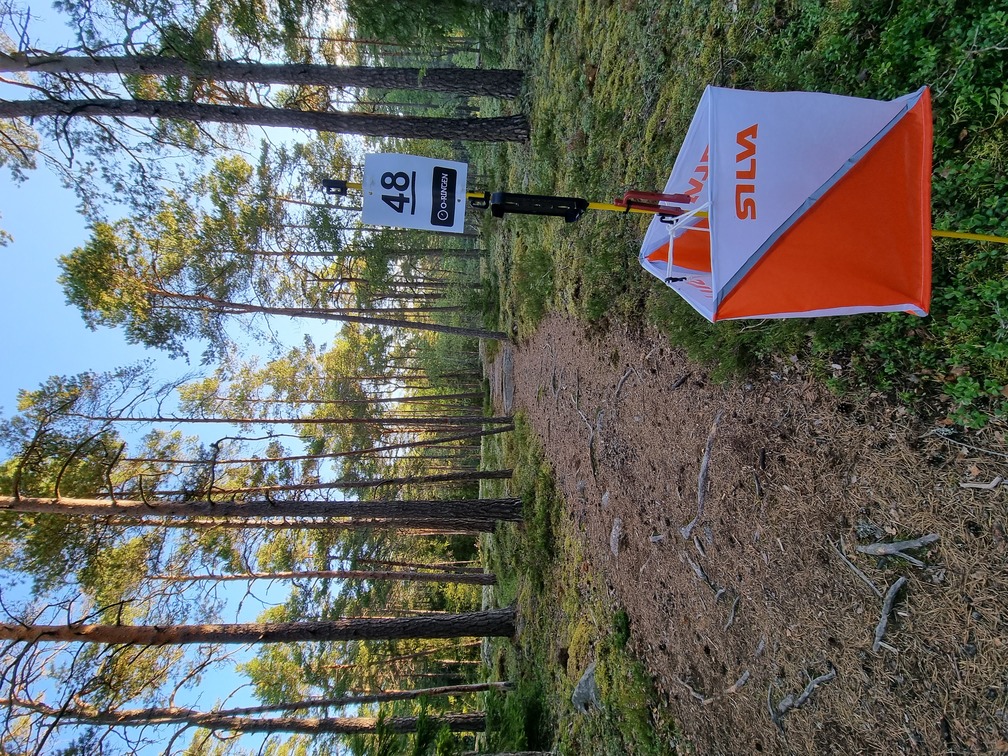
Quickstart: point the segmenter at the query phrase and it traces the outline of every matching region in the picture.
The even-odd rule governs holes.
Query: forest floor
[[[1004,752],[1008,744],[1008,485],[976,487],[1008,475],[1004,430],[992,426],[981,436],[946,435],[943,427],[921,427],[903,410],[872,395],[857,403],[840,399],[807,378],[797,358],[768,365],[762,380],[716,382],[654,331],[613,327],[589,332],[577,321],[551,314],[519,346],[499,352],[491,371],[495,402],[525,416],[539,438],[567,510],[565,519],[581,540],[582,569],[630,616],[629,650],[643,663],[678,734],[671,750],[704,753]],[[910,558],[869,556],[856,547],[931,535],[939,536],[930,546],[907,551]],[[873,647],[887,589],[904,577],[880,645]],[[567,657],[562,632],[549,641],[553,656]],[[698,515],[698,486],[707,457],[703,511]]]

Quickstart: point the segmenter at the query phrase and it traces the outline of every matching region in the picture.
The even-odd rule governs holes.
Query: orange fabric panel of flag
[[[690,228],[674,239],[672,263],[678,267],[701,272],[711,272],[710,232],[706,230],[697,230],[709,228],[707,220],[701,220],[695,228]],[[667,241],[647,255],[647,260],[653,263],[668,263],[669,245]]]
[[[912,303],[927,311],[931,289],[930,230],[931,118],[929,97],[926,92],[919,102],[766,252],[750,272],[725,296],[717,310],[716,319],[757,316],[768,313],[795,313],[857,305],[888,305]]]

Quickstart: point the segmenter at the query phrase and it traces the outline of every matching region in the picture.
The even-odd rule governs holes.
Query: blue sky
[[[47,169],[39,168],[22,184],[15,184],[8,175],[0,176],[0,225],[14,236],[14,243],[0,250],[0,279],[3,283],[3,295],[0,299],[0,349],[5,367],[0,373],[0,406],[7,417],[15,411],[17,389],[35,387],[51,375],[105,370],[155,355],[140,347],[127,344],[121,332],[105,329],[92,332],[84,324],[79,312],[66,304],[62,290],[56,281],[59,274],[57,258],[83,243],[87,236],[85,220],[77,214],[75,197]],[[174,369],[183,373],[184,364]],[[171,369],[170,360],[163,363]]]

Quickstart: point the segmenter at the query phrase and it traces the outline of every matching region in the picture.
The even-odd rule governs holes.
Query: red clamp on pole
[[[684,214],[684,209],[677,207],[664,206],[658,203],[688,204],[693,200],[688,194],[668,194],[655,192],[633,191],[627,191],[622,198],[615,199],[614,204],[625,208],[628,213],[632,207],[666,216],[674,217]]]

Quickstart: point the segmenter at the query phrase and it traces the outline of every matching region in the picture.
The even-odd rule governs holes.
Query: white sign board
[[[463,233],[466,199],[467,163],[398,154],[367,154],[364,165],[362,219],[364,224],[458,233]]]

